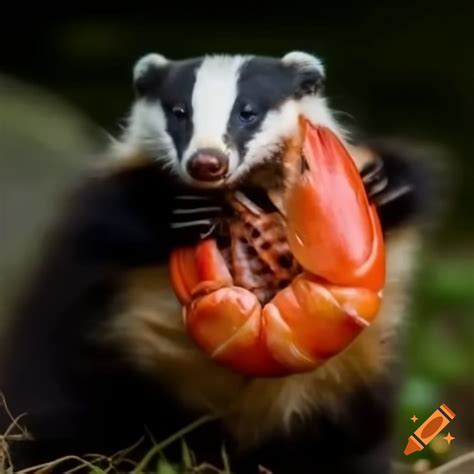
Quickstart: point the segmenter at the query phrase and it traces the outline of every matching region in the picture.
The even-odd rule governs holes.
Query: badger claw
[[[360,173],[369,200],[379,208],[404,196],[412,192],[414,187],[409,184],[401,182],[397,183],[392,181],[388,178],[384,161],[381,157],[376,159],[366,164],[362,169]]]
[[[381,159],[377,159],[365,165],[361,171],[361,175],[364,186],[368,197],[371,201],[375,201],[376,197],[382,193],[386,188],[388,184],[388,179],[385,172],[383,162]]]
[[[200,195],[186,194],[173,197],[170,227],[173,232],[173,238],[181,244],[193,244],[214,234],[218,227],[224,212],[223,208],[217,197],[208,195]]]

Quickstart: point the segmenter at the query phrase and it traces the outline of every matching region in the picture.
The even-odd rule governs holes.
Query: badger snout
[[[229,160],[226,154],[217,149],[209,148],[197,150],[189,159],[186,165],[187,172],[194,180],[208,182],[214,182],[225,178],[229,168]]]

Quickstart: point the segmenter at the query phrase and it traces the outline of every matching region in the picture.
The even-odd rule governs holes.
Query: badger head
[[[246,177],[255,176],[252,170],[262,169],[262,165],[276,162],[286,138],[297,131],[299,115],[303,114],[313,121],[331,128],[337,133],[341,132],[328,107],[322,93],[325,72],[321,61],[316,57],[303,52],[293,51],[280,58],[253,56],[212,55],[196,58],[173,61],[155,53],[144,56],[135,64],[133,78],[136,98],[122,142],[126,150],[139,151],[161,162],[188,184],[203,188],[215,188],[242,182]]]

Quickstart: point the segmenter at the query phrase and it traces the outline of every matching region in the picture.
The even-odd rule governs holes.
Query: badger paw
[[[403,163],[399,163],[393,160],[387,160],[383,158],[377,158],[364,166],[360,172],[369,200],[377,207],[384,231],[399,225],[414,214],[414,201],[416,192],[414,184],[410,178],[410,174],[404,169]]]
[[[177,245],[190,245],[194,244],[200,240],[207,238],[213,235],[218,231],[224,212],[222,201],[217,196],[209,195],[184,194],[174,197],[171,213],[171,221],[170,226],[172,230],[173,236]]]

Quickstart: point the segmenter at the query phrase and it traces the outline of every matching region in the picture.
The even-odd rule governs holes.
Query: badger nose
[[[226,155],[219,150],[211,149],[201,149],[192,155],[187,164],[187,170],[190,176],[195,179],[201,181],[217,181],[223,178],[226,174],[228,170],[228,159]]]

